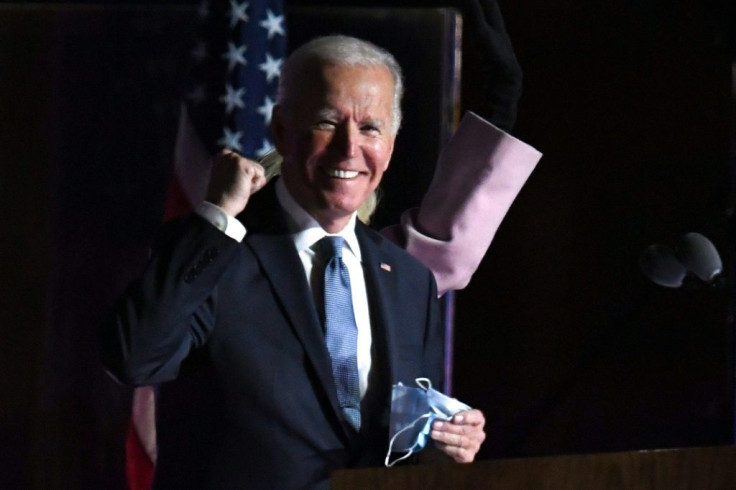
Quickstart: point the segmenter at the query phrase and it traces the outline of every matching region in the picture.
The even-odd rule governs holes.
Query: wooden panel
[[[333,473],[332,490],[345,490],[370,488],[374,490],[444,488],[453,489],[554,490],[560,489],[633,490],[663,490],[722,489],[733,488],[736,483],[736,447],[707,447],[685,449],[627,452],[606,454],[484,461],[466,465],[450,463],[438,465],[419,465],[386,469],[344,470]]]

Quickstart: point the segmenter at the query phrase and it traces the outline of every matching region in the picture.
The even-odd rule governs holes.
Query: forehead
[[[385,65],[343,65],[328,63],[319,63],[304,78],[306,83],[303,87],[306,96],[322,105],[336,105],[347,104],[357,109],[390,112],[394,95],[394,80],[390,71]]]

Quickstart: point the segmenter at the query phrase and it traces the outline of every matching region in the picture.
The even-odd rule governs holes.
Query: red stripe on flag
[[[126,476],[130,490],[151,490],[154,472],[154,466],[143,447],[139,439],[135,428],[133,419],[131,419],[126,437]]]
[[[178,179],[174,175],[169,184],[167,195],[167,199],[164,208],[164,221],[168,220],[175,217],[183,215],[191,211],[193,207],[189,200]]]

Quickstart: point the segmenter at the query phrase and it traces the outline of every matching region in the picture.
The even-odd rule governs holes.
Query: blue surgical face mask
[[[422,450],[427,444],[432,424],[436,420],[450,421],[456,413],[472,408],[454,398],[449,397],[432,388],[430,380],[426,378],[416,378],[417,387],[404,386],[401,382],[393,386],[389,431],[390,442],[384,465],[390,467],[414,453]],[[394,461],[390,461],[391,452],[405,452],[405,454]]]

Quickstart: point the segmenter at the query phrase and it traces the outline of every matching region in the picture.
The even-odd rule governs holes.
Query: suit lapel
[[[325,344],[323,330],[314,303],[313,297],[305,276],[302,263],[296,251],[275,193],[273,182],[263,190],[253,196],[245,214],[238,217],[243,220],[247,230],[245,244],[252,250],[262,267],[263,273],[273,287],[276,296],[296,336],[300,340],[315,371],[320,385],[338,419],[342,421],[337,400],[331,368],[331,360]]]
[[[397,380],[397,358],[398,348],[395,325],[393,325],[389,312],[396,311],[400,306],[401,293],[397,278],[392,270],[393,266],[391,256],[384,252],[382,243],[384,239],[380,235],[368,233],[365,225],[356,223],[356,233],[361,249],[364,275],[369,298],[372,328],[374,341],[381,341],[384,345],[378,345],[378,349],[383,349],[385,360],[388,364],[389,386]]]
[[[331,387],[327,391],[335,408],[337,408],[337,401],[334,393],[329,354],[325,345],[323,333],[311,293],[304,275],[303,266],[295,251],[293,243],[289,235],[265,235],[259,234],[248,238],[247,243],[258,258],[264,273],[271,284],[296,335],[300,340],[318,375],[320,381],[324,387]]]

